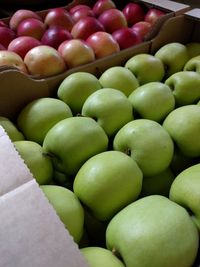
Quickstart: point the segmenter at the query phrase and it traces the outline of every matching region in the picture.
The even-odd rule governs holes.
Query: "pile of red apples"
[[[145,7],[140,3],[129,2],[124,4],[122,9],[117,8],[116,4],[111,0],[99,0],[92,6],[81,4],[74,6],[67,10],[61,7],[48,10],[43,16],[41,12],[35,12],[30,10],[20,9],[13,14],[7,24],[2,19],[0,22],[0,66],[5,65],[16,67],[21,71],[34,76],[47,77],[61,73],[71,68],[92,62],[97,59],[116,53],[123,49],[139,44],[144,41],[145,35],[149,33],[153,26],[160,16],[164,15],[164,12],[154,8],[149,8]]]

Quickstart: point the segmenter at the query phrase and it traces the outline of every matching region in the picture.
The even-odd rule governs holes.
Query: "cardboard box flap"
[[[173,1],[165,0],[143,0],[144,3],[147,3],[165,10],[172,11],[176,13],[180,11],[186,10],[190,9],[190,6],[185,4],[179,3]]]
[[[88,267],[76,244],[73,242],[72,238],[62,224],[56,214],[53,208],[49,204],[47,200],[34,180],[31,181],[0,197],[0,223],[0,266],[5,267],[84,267]]]
[[[1,100],[0,111],[1,116],[5,116],[12,119],[14,113],[15,114],[26,104],[32,100],[49,95],[48,85],[44,79],[37,80],[33,79],[27,75],[22,73],[17,70],[13,68],[8,68],[4,67],[0,73],[0,96]]]
[[[34,178],[15,149],[13,144],[1,126],[0,129],[0,216],[0,266],[5,267],[76,267],[88,267],[88,266],[78,248],[78,245],[73,240],[68,231],[60,220],[52,206],[51,206]]]
[[[23,160],[19,157],[18,153],[15,149],[13,144],[10,140],[8,136],[5,132],[3,128],[0,125],[0,196],[1,196],[11,191],[27,182],[32,181],[33,177],[30,172],[26,165],[24,164]]]
[[[194,19],[200,20],[200,8],[195,8],[191,10],[184,13],[185,15]]]

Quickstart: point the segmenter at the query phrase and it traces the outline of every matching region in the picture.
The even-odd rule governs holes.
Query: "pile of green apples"
[[[190,267],[195,265],[199,249],[200,211],[200,43],[191,42],[186,44],[175,42],[163,45],[154,54],[146,53],[134,55],[122,66],[110,67],[98,76],[84,71],[72,73],[63,80],[58,88],[56,97],[47,97],[34,100],[25,106],[14,121],[4,117],[0,117],[0,124],[5,128],[15,147],[30,170],[51,204],[79,247],[90,267]]]

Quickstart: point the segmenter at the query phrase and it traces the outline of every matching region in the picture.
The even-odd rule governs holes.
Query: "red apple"
[[[70,8],[69,13],[72,14],[76,12],[78,10],[82,8],[90,10],[92,9],[87,5],[83,4],[78,4]]]
[[[126,18],[128,25],[131,26],[135,24],[137,22],[144,20],[145,14],[145,12],[143,8],[140,4],[136,3],[128,3],[123,9],[122,11]]]
[[[49,11],[45,17],[44,20],[45,25],[48,26],[61,26],[65,27],[68,31],[71,31],[72,27],[74,23],[70,14],[66,9],[62,8],[54,8],[50,10]]]
[[[20,22],[24,20],[25,19],[30,18],[34,18],[40,20],[42,20],[42,18],[36,13],[30,10],[22,9],[20,9],[16,11],[11,17],[10,22],[9,20],[9,25],[12,30],[16,30]]]
[[[16,53],[11,51],[3,50],[1,51],[0,52],[0,66],[9,66],[14,67],[21,71],[25,73],[27,73],[27,69],[24,63],[22,58]]]
[[[71,33],[73,37],[74,38],[86,40],[92,33],[99,31],[104,31],[104,27],[103,26],[96,18],[92,17],[87,17],[79,20],[73,27],[71,31]]]
[[[47,77],[61,73],[65,71],[66,69],[66,65],[63,58],[62,57],[58,52],[57,50],[49,46],[44,45],[40,45],[31,49],[26,55],[24,59],[24,63],[26,64],[28,70],[31,75],[37,75],[41,77]]]
[[[162,11],[154,8],[152,8],[148,10],[146,14],[144,19],[145,21],[150,23],[152,26],[159,18],[159,17],[164,15],[166,14]]]
[[[144,39],[145,35],[150,32],[151,28],[152,30],[152,25],[148,22],[144,21],[140,21],[136,23],[131,27],[132,31],[133,31],[139,34],[142,39]]]
[[[6,49],[0,42],[0,50],[6,50]]]
[[[143,41],[139,34],[138,34],[130,29],[131,28],[126,27],[124,28],[122,28],[112,33],[112,35],[116,41],[117,41],[119,45],[121,50],[127,48],[131,47],[131,46],[139,44]]]
[[[16,36],[15,32],[14,31],[7,27],[0,27],[0,41],[2,45],[6,48],[7,48],[9,44]]]
[[[4,21],[0,20],[0,27],[8,27],[8,26]]]
[[[116,7],[115,3],[111,0],[99,0],[94,4],[93,9],[93,11],[96,17],[97,17],[105,11],[109,9],[111,9],[116,8]]]
[[[85,41],[78,39],[71,39],[73,40],[65,41],[59,46],[58,51],[64,59],[68,67],[70,68],[82,65],[88,63],[93,62],[95,59],[94,51],[93,50]]]
[[[98,19],[103,25],[105,29],[108,33],[111,33],[123,27],[125,27],[127,26],[127,22],[125,17],[121,10],[115,9],[108,9],[101,14]]]
[[[82,18],[89,17],[87,16],[95,17],[95,15],[93,11],[87,6],[83,7],[81,7],[72,14],[71,15],[71,16],[75,23],[76,22],[78,21]]]
[[[67,40],[72,39],[72,36],[69,31],[65,28],[61,26],[53,26],[49,28],[48,28],[45,32],[41,39],[42,44],[44,45],[48,45],[57,49],[60,44],[64,41]]]
[[[86,42],[87,42],[89,46],[91,46],[95,54],[96,59],[101,58],[107,56],[120,51],[120,47],[119,46],[115,39],[112,36],[112,35],[106,32],[98,32],[94,33],[90,36],[87,38]]]
[[[21,56],[21,57],[23,60],[25,56],[28,51],[34,47],[41,45],[41,42],[38,40],[32,37],[28,36],[20,36],[22,37],[18,37],[11,41],[8,47],[8,50],[16,53]]]
[[[30,36],[39,40],[40,40],[44,33],[46,28],[45,24],[41,21],[37,19],[33,18],[29,18],[24,20],[18,25],[17,30],[17,35],[20,36]]]

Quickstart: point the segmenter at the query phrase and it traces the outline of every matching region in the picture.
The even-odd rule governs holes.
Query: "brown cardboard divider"
[[[0,73],[0,97],[1,101],[0,108],[0,112],[1,116],[5,116],[9,118],[15,119],[16,115],[23,106],[32,100],[45,96],[49,96],[49,92],[48,85],[44,79],[38,80],[33,79],[27,75],[13,68],[12,69],[8,68],[4,68]]]
[[[78,246],[73,240],[68,231],[58,217],[55,211],[46,198],[28,169],[25,165],[15,149],[12,143],[2,127],[0,127],[0,171],[1,175],[0,184],[1,189],[0,202],[0,266],[5,267],[67,267],[88,267],[87,263],[79,251]]]
[[[194,41],[199,42],[200,40],[199,29],[200,25],[200,21],[196,18],[194,18],[184,14],[179,16],[171,18],[167,21],[165,23],[162,27],[158,35],[152,40],[151,47],[151,53],[153,54],[162,46],[168,43],[173,42],[179,42],[185,44],[188,42]]]

